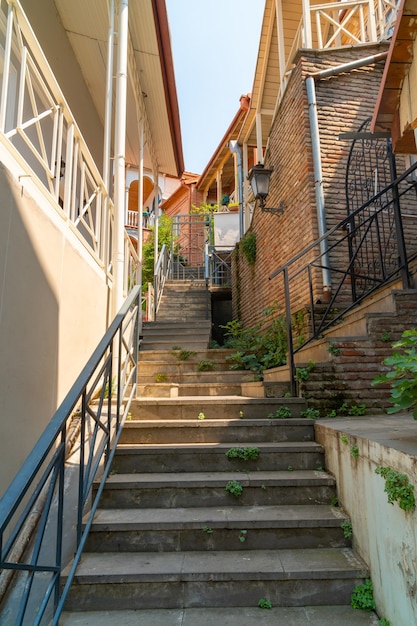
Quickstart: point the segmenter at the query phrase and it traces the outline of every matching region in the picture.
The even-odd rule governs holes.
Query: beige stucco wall
[[[353,545],[370,568],[378,614],[397,626],[407,626],[417,623],[417,511],[404,511],[396,504],[388,504],[384,478],[374,473],[377,466],[387,466],[407,475],[417,494],[417,427],[410,414],[400,416],[380,416],[372,418],[325,420],[316,423],[316,440],[325,447],[327,469],[337,478],[339,503],[351,518],[353,530]],[[357,446],[359,450],[358,458],[352,458],[351,446]],[[347,436],[347,444],[342,441],[342,435]]]
[[[18,169],[14,175],[3,165],[10,159],[7,153],[0,153],[0,426],[0,496],[21,465],[105,331],[107,322],[109,294],[103,271],[47,200],[27,178],[17,179]]]

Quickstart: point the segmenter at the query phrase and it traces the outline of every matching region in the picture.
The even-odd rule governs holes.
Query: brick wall
[[[313,164],[310,135],[309,116],[305,78],[310,73],[347,63],[386,50],[385,45],[326,51],[300,51],[291,77],[270,133],[269,149],[265,161],[266,166],[274,166],[267,206],[278,207],[284,201],[284,215],[265,214],[256,208],[250,230],[256,233],[257,245],[256,262],[251,266],[238,249],[233,267],[233,315],[241,320],[246,327],[263,320],[263,310],[275,301],[284,305],[282,275],[269,281],[270,274],[318,237]],[[383,62],[316,82],[316,88],[327,226],[329,228],[346,216],[345,185],[346,166],[351,143],[337,140],[340,133],[357,130],[362,122],[372,114],[383,69]],[[308,281],[306,276],[294,280],[291,298],[293,311],[302,308],[309,300]],[[321,274],[318,269],[313,277],[314,301],[322,299]],[[300,263],[300,267],[313,257],[313,252]]]

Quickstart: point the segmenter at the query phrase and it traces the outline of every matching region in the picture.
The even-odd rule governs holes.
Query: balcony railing
[[[111,245],[113,214],[113,205],[99,171],[90,153],[56,79],[19,3],[14,0],[0,0],[0,43],[3,58],[0,67],[0,142],[14,158],[24,172],[40,189],[58,213],[110,277],[112,272],[111,263]]]

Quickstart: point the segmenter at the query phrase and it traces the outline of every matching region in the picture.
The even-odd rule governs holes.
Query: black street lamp
[[[271,175],[275,168],[266,169],[262,163],[253,166],[248,174],[248,179],[250,183],[255,199],[259,201],[261,210],[265,212],[278,213],[283,213],[283,201],[279,208],[268,208],[265,206],[266,202],[266,198],[269,194],[270,180]]]

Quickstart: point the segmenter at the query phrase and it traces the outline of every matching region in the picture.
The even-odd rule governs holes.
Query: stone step
[[[151,397],[168,398],[194,396],[202,395],[207,396],[218,396],[239,395],[241,392],[241,383],[237,382],[223,383],[214,382],[210,383],[181,384],[175,383],[150,383],[137,386],[137,393],[139,397]]]
[[[232,506],[263,506],[277,504],[283,505],[298,504],[328,504],[335,496],[335,482],[333,477],[322,471],[307,470],[283,471],[251,471],[245,472],[229,471],[225,472],[153,473],[118,474],[110,475],[103,490],[100,502],[101,508],[163,508],[209,506],[213,507]],[[225,487],[229,481],[236,481],[244,488],[239,497],[226,492]]]
[[[209,349],[197,350],[194,354],[190,355],[185,359],[181,359],[181,354],[182,346],[179,346],[179,350],[158,350],[150,351],[143,355],[139,352],[139,367],[143,363],[147,363],[154,361],[160,363],[187,365],[185,364],[193,363],[197,364],[201,361],[211,361],[218,364],[219,368],[224,365],[225,369],[229,369],[230,361],[227,359],[236,351],[227,349]]]
[[[267,441],[272,442],[286,441],[290,442],[314,441],[314,421],[309,419],[300,419],[294,418],[278,420],[267,419],[263,420],[236,419],[232,420],[210,419],[199,420],[195,418],[191,420],[130,420],[125,422],[120,438],[120,444],[143,443],[155,444],[174,443],[230,443],[234,445],[243,444],[248,441],[255,443]]]
[[[143,398],[137,398],[131,402],[130,411],[133,419],[161,420],[196,419],[201,415],[206,419],[237,419],[241,418],[252,419],[264,419],[276,414],[283,407],[288,407],[291,413],[291,417],[300,417],[301,413],[306,410],[307,404],[304,398],[253,398],[234,396],[213,397],[209,396],[192,396],[188,397],[168,398],[153,397]]]
[[[155,378],[162,374],[166,382],[173,382],[185,385],[199,385],[204,386],[207,382],[213,385],[217,384],[239,383],[239,394],[241,391],[241,383],[247,381],[253,380],[254,373],[249,371],[241,372],[230,370],[223,371],[216,369],[209,371],[198,371],[198,365],[192,364],[188,364],[184,367],[174,364],[170,364],[164,368],[162,363],[160,364],[153,362],[138,367],[138,381],[143,384],[147,384],[155,382]],[[205,395],[199,392],[194,395]],[[239,395],[237,394],[228,394],[231,395]],[[210,393],[206,395],[214,395]]]
[[[257,470],[272,471],[293,469],[298,470],[315,469],[322,468],[324,464],[324,453],[322,447],[314,442],[278,442],[274,443],[266,442],[245,442],[244,446],[227,443],[197,444],[122,444],[118,446],[112,465],[112,472],[121,473],[134,473],[142,471],[151,472],[193,472],[238,471]],[[258,456],[250,460],[245,460],[238,458],[229,458],[226,453],[238,449],[242,450],[246,448],[252,448],[258,451]]]
[[[66,603],[66,610],[93,610],[99,607],[104,610],[189,607],[244,606],[256,606],[260,598],[268,598],[274,606],[309,606],[333,603],[337,605],[349,604],[353,588],[370,575],[366,566],[348,547],[298,550],[256,550],[199,552],[133,553],[127,558],[124,552],[96,553],[85,553],[82,557]]]
[[[326,505],[316,505],[203,508],[149,509],[139,512],[135,509],[99,509],[95,517],[87,541],[86,550],[96,552],[166,552],[218,550],[225,551],[257,550],[302,549],[330,547],[349,547],[349,541],[344,536],[341,524],[349,518],[339,509]]]
[[[140,351],[161,350],[171,350],[176,344],[178,346],[180,342],[183,349],[193,351],[205,350],[208,346],[209,340],[209,336],[198,339],[194,337],[186,338],[182,336],[177,336],[173,335],[172,337],[148,338],[144,336],[140,344]]]

